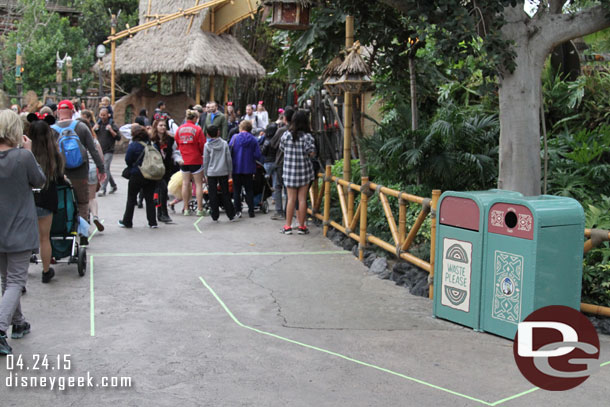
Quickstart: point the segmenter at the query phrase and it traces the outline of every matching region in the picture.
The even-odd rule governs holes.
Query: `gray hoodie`
[[[209,138],[205,144],[204,149],[203,167],[205,176],[217,177],[222,176],[231,176],[232,170],[232,160],[229,147],[226,141],[219,137],[217,138]]]

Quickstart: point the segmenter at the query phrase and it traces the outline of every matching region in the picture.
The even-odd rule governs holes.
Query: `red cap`
[[[263,105],[264,104],[263,101],[259,101],[258,103],[259,105]]]
[[[233,106],[233,102],[230,101],[226,104],[229,106]]]
[[[58,110],[67,109],[74,111],[74,107],[71,101],[67,100],[63,100],[58,104],[57,108]]]

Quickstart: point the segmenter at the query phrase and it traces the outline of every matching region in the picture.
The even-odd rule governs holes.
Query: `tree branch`
[[[400,0],[380,0],[380,2],[385,4],[401,12],[406,14],[409,10],[408,4],[405,4],[405,2]]]
[[[551,49],[560,44],[566,41],[593,33],[604,29],[610,27],[610,19],[607,14],[607,12],[603,7],[598,5],[581,11],[576,13],[555,15],[551,14],[546,17],[544,22],[541,26],[542,33],[541,37],[547,40],[550,44]]]

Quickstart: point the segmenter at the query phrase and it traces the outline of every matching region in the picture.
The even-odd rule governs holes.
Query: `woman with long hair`
[[[54,270],[50,266],[52,254],[50,239],[50,232],[54,213],[57,212],[58,202],[57,184],[63,182],[64,166],[64,159],[58,148],[52,131],[49,125],[54,123],[54,117],[47,114],[42,115],[33,113],[27,116],[30,123],[28,135],[32,142],[32,153],[41,167],[46,177],[46,182],[39,192],[34,194],[38,219],[38,224],[40,247],[40,253],[43,267],[42,282],[47,283],[54,277]]]
[[[168,214],[167,201],[168,203],[168,184],[173,174],[178,170],[174,161],[174,151],[176,147],[174,137],[168,132],[166,120],[160,119],[154,121],[152,127],[152,133],[151,140],[155,146],[161,153],[165,167],[165,174],[162,180],[157,182],[157,187],[159,203],[157,210],[157,219],[162,222],[168,223],[173,221]]]
[[[9,109],[0,110],[0,180],[0,259],[0,272],[2,295],[0,302],[0,355],[12,354],[12,349],[6,340],[8,328],[12,325],[11,339],[18,339],[30,332],[30,325],[23,316],[20,304],[21,295],[27,281],[29,262],[32,251],[37,251],[39,247],[36,208],[31,188],[39,188],[45,184],[46,178],[31,151],[31,142],[23,133],[22,121],[16,113]]]
[[[238,127],[240,122],[239,118],[236,113],[232,102],[228,102],[227,107],[227,114],[226,112],[227,123],[228,133],[229,133],[234,129]]]
[[[99,188],[98,185],[97,168],[90,153],[88,152],[89,168],[88,182],[89,196],[89,212],[88,217],[81,215],[84,218],[89,218],[90,222],[95,224],[99,232],[104,232],[104,225],[99,221],[98,204],[96,197]],[[79,120],[88,126],[93,138],[95,147],[102,158],[103,157],[103,153],[101,145],[98,140],[97,134],[93,129],[92,123],[95,123],[93,113],[89,110],[81,110]]]
[[[146,129],[139,125],[134,124],[131,129],[132,141],[129,145],[125,157],[125,161],[129,169],[130,176],[128,186],[128,193],[125,212],[122,219],[118,221],[118,225],[123,228],[133,228],[133,221],[134,209],[137,203],[137,196],[139,191],[142,190],[146,206],[146,214],[149,228],[158,228],[155,212],[155,207],[153,199],[156,181],[144,178],[139,168],[143,162],[145,145],[150,143],[149,135]]]
[[[203,151],[206,140],[201,128],[196,125],[199,115],[198,111],[190,109],[186,111],[186,123],[180,126],[176,132],[175,136],[175,140],[182,156],[183,162],[180,166],[182,177],[182,196],[184,205],[183,212],[184,216],[189,216],[190,212],[188,205],[192,194],[191,185],[191,179],[195,183],[197,206],[196,216],[204,216],[202,201],[203,197]]]
[[[310,129],[308,113],[302,109],[295,113],[288,130],[282,136],[280,142],[280,149],[284,152],[283,175],[284,184],[287,189],[286,223],[281,231],[285,234],[292,234],[292,219],[294,214],[297,198],[299,203],[297,218],[299,225],[298,234],[305,234],[310,233],[305,223],[307,207],[307,193],[311,181],[315,179],[313,167],[310,158],[315,156],[315,142]]]

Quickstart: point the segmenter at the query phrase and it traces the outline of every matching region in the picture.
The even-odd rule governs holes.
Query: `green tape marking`
[[[201,216],[203,217],[199,217],[199,218],[194,224],[195,227],[197,231],[201,234],[203,233],[198,226],[199,222],[205,217]]]
[[[268,332],[263,331],[246,325],[240,322],[216,293],[207,283],[202,277],[199,277],[203,284],[237,325],[255,332],[303,347],[331,355],[357,364],[375,369],[411,381],[469,400],[488,406],[492,406],[492,404],[482,400],[448,389],[394,371],[351,358],[347,356],[311,345],[306,344]],[[514,398],[519,396],[512,396]]]
[[[91,336],[94,337],[95,335],[95,321],[94,314],[95,316],[94,309],[94,275],[93,277],[94,269],[94,256],[90,254],[90,324]]]
[[[506,402],[523,396],[531,393],[539,389],[538,387],[534,387],[534,388],[512,396],[506,398],[489,404],[489,406],[496,406]]]
[[[97,225],[94,230],[88,240],[90,244],[92,240],[95,235],[98,232]],[[104,220],[101,220],[102,225],[104,222]]]
[[[603,367],[610,364],[610,361],[608,361],[603,363],[599,366],[602,367]]]

